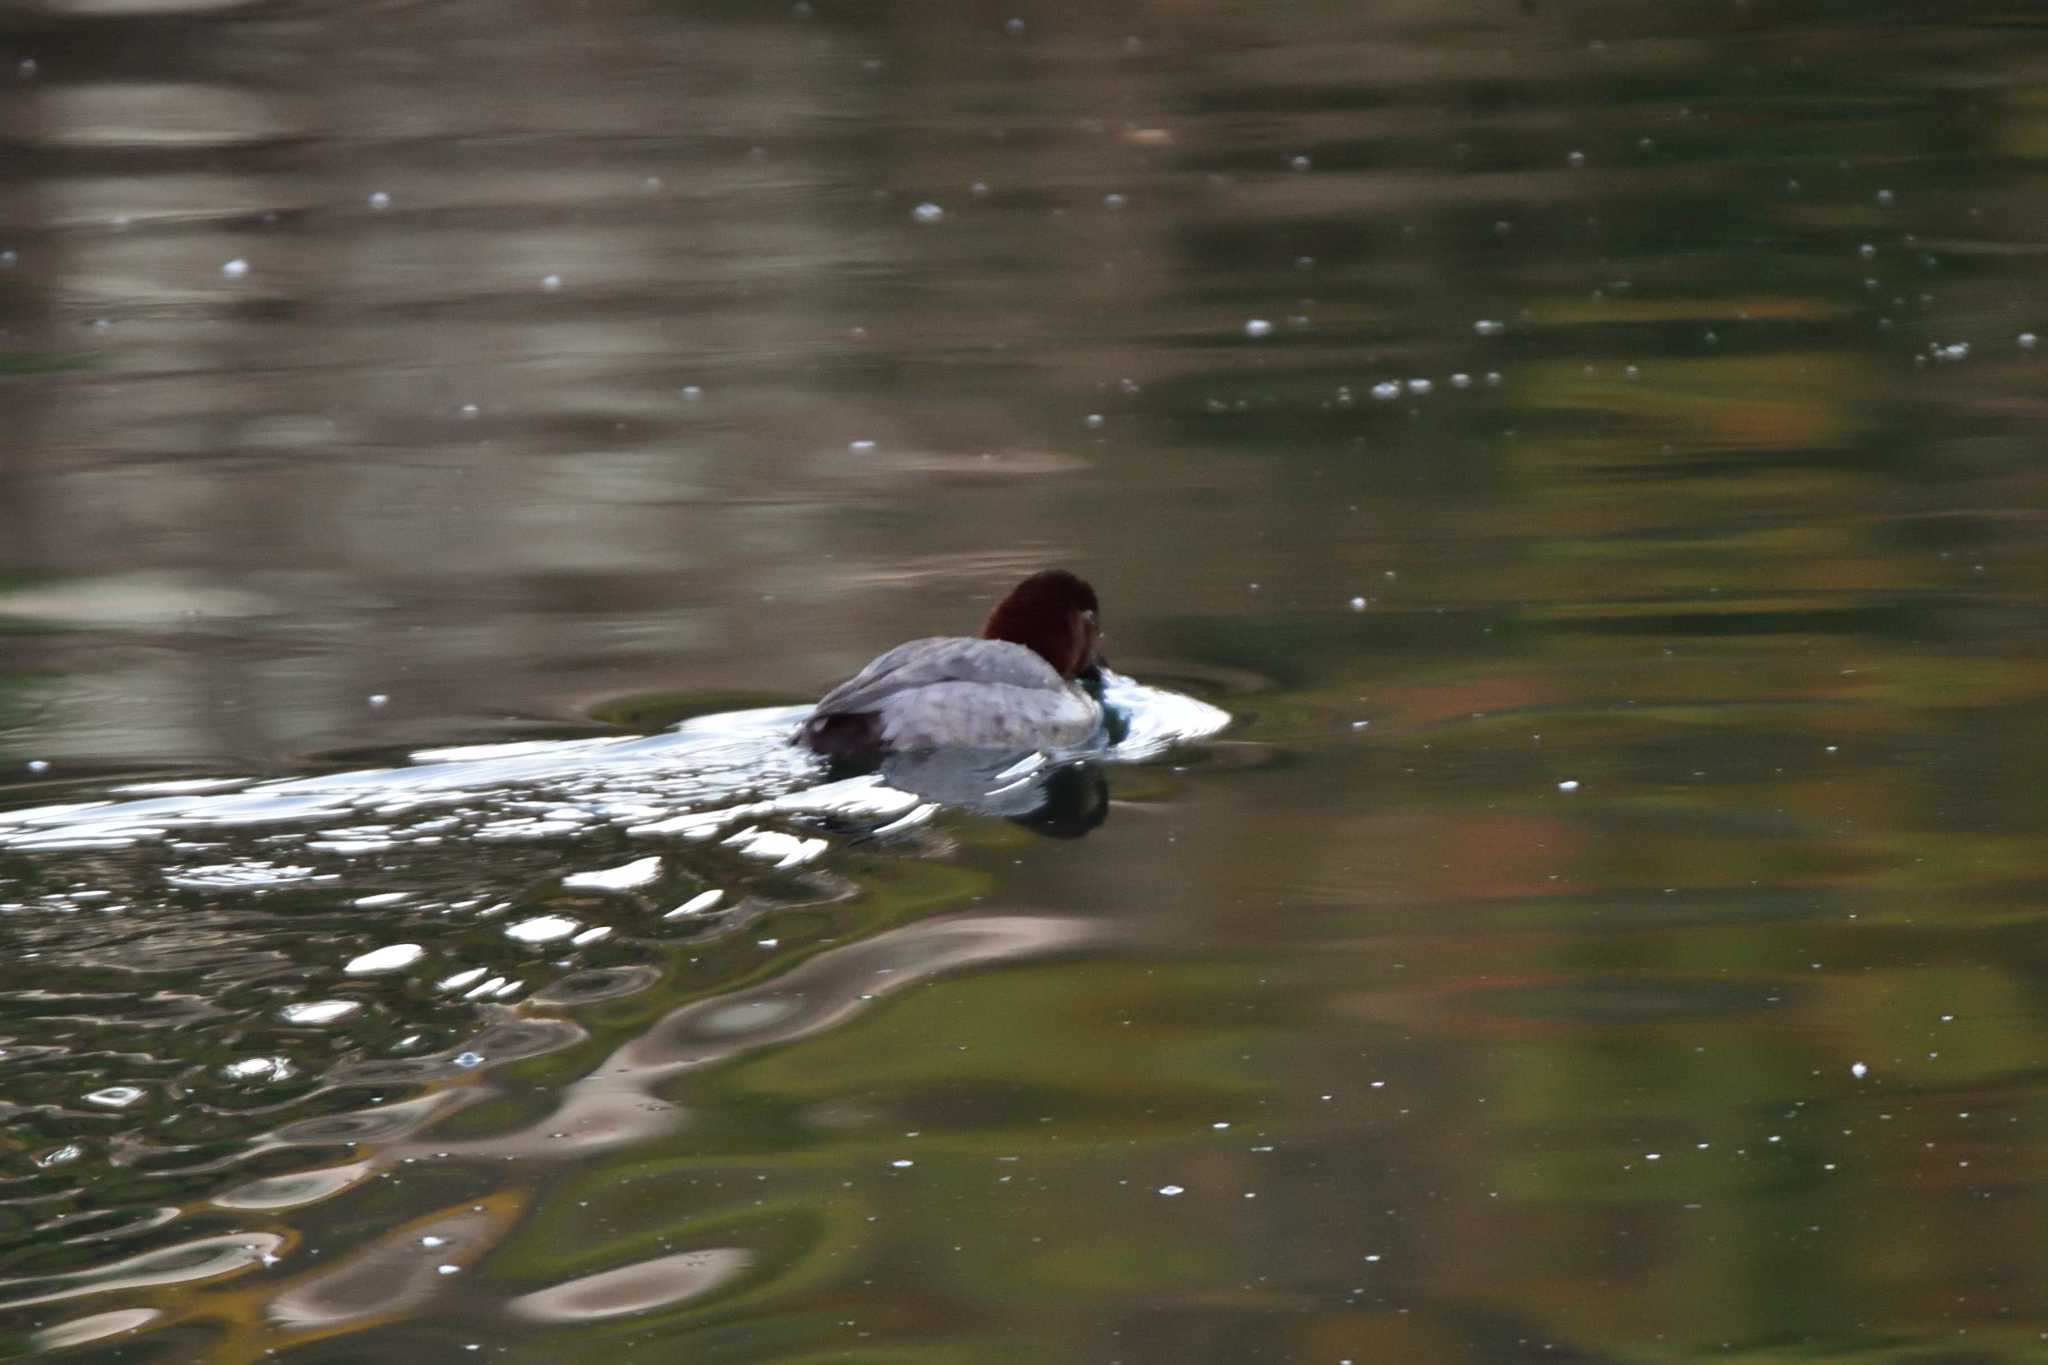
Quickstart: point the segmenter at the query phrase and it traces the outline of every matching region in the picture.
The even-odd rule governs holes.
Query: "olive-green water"
[[[2048,350],[2048,12],[2035,0],[1404,0],[1367,4],[533,3],[529,0],[21,0],[0,25],[0,1353],[98,1361],[949,1362],[2048,1361]],[[825,778],[782,743],[790,710],[900,638],[971,629],[1011,581],[1046,563],[1089,576],[1145,742],[1056,776],[1040,818]]]

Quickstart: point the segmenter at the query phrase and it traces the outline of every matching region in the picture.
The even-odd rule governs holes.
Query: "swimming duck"
[[[830,758],[853,759],[948,747],[1019,750],[1073,747],[1089,739],[1103,723],[1102,706],[1087,684],[1100,692],[1099,604],[1090,584],[1066,570],[1050,569],[1026,577],[992,610],[978,637],[930,637],[902,643],[873,660],[854,677],[827,692],[796,733],[795,742]]]

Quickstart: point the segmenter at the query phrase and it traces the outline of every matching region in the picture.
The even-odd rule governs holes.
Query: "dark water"
[[[2048,797],[2048,352],[2048,14],[2036,3],[1441,3],[1105,6],[324,4],[45,0],[0,9],[0,1318],[0,1352],[99,1360],[900,1362],[2003,1361],[2048,1358]],[[1092,577],[1149,743],[1061,778],[1065,826],[821,779],[775,740],[795,704],[901,637],[968,627],[1020,572],[1055,562]]]

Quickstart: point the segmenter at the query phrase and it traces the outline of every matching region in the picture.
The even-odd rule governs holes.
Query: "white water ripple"
[[[261,892],[339,878],[334,861],[401,852],[409,845],[586,838],[617,831],[645,839],[719,840],[745,855],[787,870],[815,861],[830,847],[808,823],[824,818],[872,827],[915,824],[943,794],[900,792],[875,774],[822,783],[823,763],[788,741],[808,707],[774,707],[694,718],[655,736],[505,743],[421,750],[408,765],[247,784],[231,779],[145,785],[138,799],[86,801],[0,812],[0,851],[108,849],[150,841],[169,853],[163,875],[168,885],[196,890]],[[1105,701],[1127,724],[1120,743],[1028,760],[1028,773],[1004,764],[1000,777],[1014,787],[1066,761],[1134,762],[1223,729],[1229,714],[1195,699],[1105,673]],[[658,855],[567,873],[568,888],[614,892],[640,889],[658,880],[663,865]],[[264,853],[239,856],[205,837],[261,827],[306,827],[264,837]]]

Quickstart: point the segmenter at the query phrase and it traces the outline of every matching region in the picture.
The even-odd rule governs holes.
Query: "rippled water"
[[[2048,266],[2048,36],[2033,4],[1436,3],[1161,7],[301,5],[45,0],[0,14],[0,946],[0,1354],[116,1360],[967,1361],[2024,1360],[2046,1351],[2043,886]],[[971,627],[1010,581],[1055,562],[1097,583],[1130,734],[1109,754],[829,774],[782,743],[800,704],[899,638]]]

